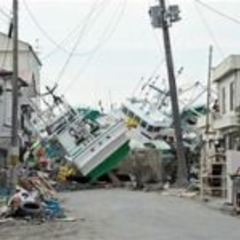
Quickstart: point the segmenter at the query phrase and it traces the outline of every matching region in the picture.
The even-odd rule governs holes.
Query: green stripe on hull
[[[129,141],[123,145],[116,151],[103,162],[89,173],[88,176],[89,177],[93,180],[97,179],[99,177],[108,172],[112,169],[120,162],[126,157],[129,152],[130,148],[129,145]]]

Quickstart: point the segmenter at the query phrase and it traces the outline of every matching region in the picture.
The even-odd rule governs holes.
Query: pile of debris
[[[24,160],[17,169],[16,172],[17,177],[16,182],[13,187],[9,177],[11,169],[5,168],[5,173],[6,179],[5,186],[0,186],[0,219],[6,219],[10,218],[21,219],[37,219],[45,221],[46,220],[62,219],[66,218],[61,202],[57,195],[56,189],[57,181],[61,184],[60,177],[65,178],[75,172],[67,172],[63,177],[60,170],[63,165],[64,164],[60,161],[57,165],[55,160],[48,158],[46,149],[40,144],[35,145],[35,147],[31,147],[27,150],[23,159]]]
[[[65,218],[64,210],[57,196],[56,192],[52,186],[52,182],[48,177],[48,175],[42,172],[28,172],[28,174],[20,177],[17,185],[14,192],[11,196],[5,194],[5,201],[2,201],[3,206],[1,207],[0,214],[0,218],[10,218],[8,217],[19,219],[19,218],[28,219],[51,220],[54,219]]]

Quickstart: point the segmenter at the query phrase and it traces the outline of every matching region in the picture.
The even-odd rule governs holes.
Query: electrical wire
[[[162,53],[163,51],[162,47],[161,47],[162,45],[154,29],[151,26],[151,28],[153,35],[154,38],[159,49],[159,52]],[[160,64],[157,64],[156,69],[155,67],[150,77],[154,77],[159,69],[160,68],[162,67],[165,62],[165,57],[163,57],[160,62]],[[150,10],[151,4],[150,0],[147,0],[147,6]]]
[[[1,19],[4,23],[8,24],[9,23],[8,20],[1,15],[0,16],[0,21]]]
[[[24,0],[22,0],[24,6],[28,14],[34,23],[46,39],[54,45],[60,50],[68,54],[69,54],[69,52],[57,43],[48,33],[39,23],[38,21],[31,10],[27,4],[28,3]]]
[[[59,83],[63,76],[66,70],[68,65],[69,65],[71,58],[72,60],[73,55],[77,48],[89,24],[90,19],[93,14],[95,10],[96,5],[95,5],[97,2],[97,0],[96,0],[90,9],[88,14],[87,15],[85,19],[85,22],[81,30],[80,31],[79,35],[71,51],[68,56],[68,57],[63,66],[58,75],[55,84]]]
[[[22,0],[23,2],[23,4],[29,16],[32,20],[33,22],[37,27],[44,37],[50,42],[59,50],[60,50],[65,53],[67,54],[71,54],[72,56],[71,50],[70,52],[66,49],[61,46],[61,44],[57,43],[48,33],[41,25],[38,21],[29,7],[26,1],[27,0]],[[82,53],[78,53],[79,57],[81,54]],[[85,54],[84,52],[83,55]]]
[[[162,67],[166,62],[165,57],[165,56],[161,58],[160,64],[157,65],[154,69],[151,75],[150,76],[149,80],[151,81],[151,79],[155,77],[156,74],[157,76],[157,73]],[[162,44],[156,33],[156,31],[152,28],[151,28],[153,32],[154,39],[155,39],[157,44],[159,48],[159,52],[161,53],[163,52],[162,45]],[[147,4],[147,6],[150,10],[151,4],[150,0],[146,0]],[[169,6],[170,5],[170,1],[167,1],[167,5]],[[174,40],[178,38],[176,38],[172,40],[174,44],[172,45],[175,45],[175,41]],[[179,41],[176,42],[179,44]],[[146,85],[148,84],[147,82]],[[177,75],[176,77],[178,77]],[[176,50],[175,51],[176,53]]]
[[[105,31],[103,33],[98,40],[98,43],[92,51],[93,52],[97,51],[97,50],[105,44],[113,34],[115,31],[123,15],[126,8],[127,0],[123,0],[123,1],[119,3],[122,5],[122,9],[120,8],[119,14],[117,13],[113,15],[115,16],[116,14],[116,20],[114,20],[110,21],[110,23],[107,27]]]
[[[207,31],[208,34],[211,39],[219,52],[223,58],[225,57],[225,53],[224,52],[220,46],[210,26],[204,16],[200,9],[198,8],[196,4],[194,5],[197,13],[198,14],[200,19],[202,22],[202,23]],[[194,0],[197,1],[199,0]]]
[[[207,9],[222,17],[234,23],[239,24],[240,24],[240,20],[226,14],[218,10],[204,2],[200,0],[195,0],[195,2],[196,2]]]
[[[82,24],[82,18],[75,27],[71,30],[70,31],[67,35],[59,44],[61,46],[67,42],[76,31]],[[75,57],[79,56],[80,57],[86,56],[92,53],[95,49],[94,47],[94,49],[84,52],[76,52],[72,55]],[[57,46],[55,46],[55,48],[47,53],[42,59],[42,60],[46,60],[59,50]],[[104,9],[109,1],[110,0],[105,0],[100,3],[101,7],[98,12],[97,14],[99,15]],[[96,17],[94,21],[98,20],[97,19],[97,17]]]
[[[80,69],[75,76],[72,81],[71,80],[65,89],[64,88],[64,93],[68,92],[74,85],[79,78],[84,72],[89,65],[95,55],[100,49],[112,36],[116,30],[118,25],[120,22],[123,16],[126,9],[127,4],[127,0],[123,0],[119,3],[123,6],[120,8],[117,5],[117,12],[119,8],[120,9],[118,15],[114,12],[113,16],[115,17],[111,18],[110,23],[106,28],[106,30],[104,31],[99,39],[99,42],[92,53],[88,58],[85,63]]]
[[[11,19],[11,15],[5,12],[6,11],[2,9],[4,8],[0,7],[0,12],[2,15],[3,16],[6,18],[7,18],[7,20]]]
[[[6,12],[1,6],[0,9],[0,18],[4,23],[9,24],[9,22],[11,19],[11,15]]]
[[[115,22],[114,20],[110,21],[110,23],[99,39],[99,43],[96,47],[94,52],[93,53],[87,60],[82,68],[77,72],[76,77],[75,77],[73,82],[68,85],[65,92],[69,90],[74,84],[81,74],[83,74],[84,71],[91,61],[97,52],[109,39],[112,35],[116,29],[117,26],[123,15],[126,5],[127,1],[125,0],[123,0],[124,4],[123,5],[122,10],[120,10],[120,15],[114,14],[114,16],[118,16],[116,18]],[[110,29],[111,31],[108,30]]]
[[[161,67],[162,67],[165,62],[165,58],[163,57],[160,62],[158,61],[156,65],[150,75],[150,76],[141,88],[140,90],[140,94],[142,94],[146,87],[146,86],[150,84],[153,79],[154,79],[154,81],[158,79],[160,77],[156,75],[158,74],[157,73]],[[151,26],[151,31],[153,34],[154,40],[155,40],[158,47],[159,48],[159,52],[161,53],[163,49],[160,47],[162,46],[160,41],[156,33],[152,27]],[[139,82],[137,84],[133,91],[132,95],[134,96],[138,89],[140,87],[144,80],[144,78],[141,78]],[[150,10],[151,4],[150,0],[146,0],[146,5]]]
[[[60,43],[57,43],[47,32],[39,23],[30,9],[25,0],[22,0],[27,11],[30,17],[34,23],[45,37],[47,39],[55,46],[55,49],[51,51],[43,57],[43,60],[45,60],[51,56],[52,54],[56,52],[56,50],[60,50],[66,54],[74,56],[84,56],[89,55],[93,52],[96,50],[94,49],[84,52],[75,52],[73,55],[71,52],[61,46],[66,42],[66,41],[72,34],[73,31],[78,28],[80,24],[79,24],[71,31],[69,33]],[[104,1],[102,1],[102,3],[107,2],[106,0]]]

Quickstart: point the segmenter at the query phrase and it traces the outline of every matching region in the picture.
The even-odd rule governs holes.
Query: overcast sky
[[[20,0],[20,33],[21,39],[30,42],[39,53],[43,63],[41,72],[42,84],[48,84],[53,85],[61,74],[59,92],[64,93],[70,102],[75,104],[96,105],[100,98],[105,105],[109,106],[110,102],[120,102],[131,95],[141,77],[148,78],[159,65],[157,73],[161,79],[166,77],[165,70],[165,65],[160,66],[164,55],[162,44],[162,35],[160,30],[153,30],[148,15],[149,6],[159,2],[152,0],[25,0],[32,14],[39,24],[41,29],[35,23],[24,5],[24,1]],[[240,6],[240,0],[217,1],[201,0],[214,8],[239,20],[239,24],[231,21],[216,14],[200,5],[194,0],[169,0],[167,3],[180,5],[182,18],[181,22],[175,23],[171,30],[175,66],[176,72],[181,66],[185,67],[183,73],[178,80],[178,85],[199,81],[206,84],[208,48],[211,43],[214,47],[214,64],[219,63],[222,59],[230,54],[239,54],[240,24],[239,10]],[[8,28],[6,17],[0,11],[0,30],[6,32]],[[9,13],[12,0],[0,0],[0,8]],[[71,52],[73,56],[63,74],[60,73]],[[61,46],[56,48],[55,43]],[[48,34],[44,36],[43,31]]]

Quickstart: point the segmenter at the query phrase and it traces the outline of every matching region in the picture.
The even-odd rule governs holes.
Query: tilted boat
[[[79,111],[73,108],[64,100],[59,98],[58,102],[55,101],[52,105],[47,104],[47,108],[43,111],[39,109],[36,105],[32,104],[34,109],[35,115],[31,120],[32,125],[42,138],[59,143],[64,153],[66,158],[77,166],[83,176],[89,177],[91,179],[96,179],[105,173],[109,172],[113,168],[121,161],[125,158],[129,151],[129,140],[126,133],[127,130],[123,121],[105,115],[99,116],[94,120],[89,117],[90,110],[84,111]]]

